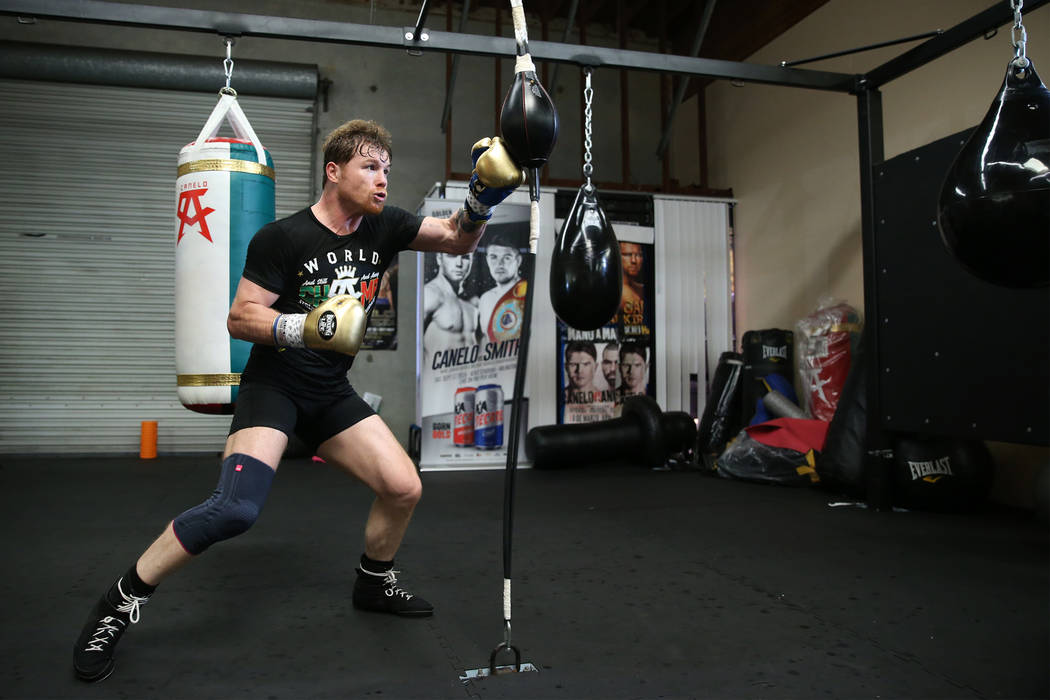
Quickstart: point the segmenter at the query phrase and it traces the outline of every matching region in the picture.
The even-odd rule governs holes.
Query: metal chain
[[[591,175],[593,171],[591,150],[592,146],[592,108],[593,90],[591,82],[591,75],[592,71],[590,67],[584,67],[585,85],[583,93],[585,105],[584,110],[584,164],[582,169],[586,180],[586,184],[588,188],[592,188],[591,181]]]
[[[232,57],[232,46],[235,40],[231,37],[225,37],[224,41],[226,48],[226,57],[223,63],[224,71],[226,80],[225,87],[220,90],[220,93],[229,94],[236,96],[236,92],[231,86],[231,81],[234,64]]]
[[[1017,69],[1018,77],[1024,77],[1025,71],[1030,63],[1026,56],[1026,48],[1027,36],[1026,31],[1022,23],[1022,16],[1021,12],[1023,4],[1023,0],[1010,0],[1011,7],[1014,11],[1014,24],[1011,31],[1011,38],[1015,53],[1015,57],[1011,64]]]

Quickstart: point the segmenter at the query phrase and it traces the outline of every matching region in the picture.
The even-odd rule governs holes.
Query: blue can
[[[474,413],[474,446],[479,449],[500,449],[503,445],[503,407],[504,403],[502,387],[497,384],[486,384],[478,387],[475,392]]]

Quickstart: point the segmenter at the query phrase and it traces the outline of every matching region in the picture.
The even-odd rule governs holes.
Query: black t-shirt
[[[386,206],[379,215],[366,215],[352,234],[339,236],[318,221],[309,208],[262,227],[249,243],[243,277],[280,296],[272,307],[282,313],[307,313],[332,295],[349,294],[358,297],[369,314],[378,296],[381,277],[399,251],[406,249],[418,233],[423,218],[396,207]],[[343,380],[353,361],[353,357],[336,352],[286,348],[255,344],[244,372],[245,379],[265,378],[285,384],[288,380],[321,391],[330,386],[333,379]]]

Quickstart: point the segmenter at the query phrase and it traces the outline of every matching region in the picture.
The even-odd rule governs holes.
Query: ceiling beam
[[[873,88],[879,87],[986,34],[990,31],[1013,21],[1014,13],[1009,3],[1000,2],[916,47],[870,71],[864,76],[866,84]],[[1047,4],[1050,0],[1027,0],[1022,11],[1026,13]],[[1007,45],[1004,41],[1004,58],[1007,54]]]
[[[127,26],[245,36],[337,43],[498,57],[513,57],[517,51],[514,38],[443,32],[428,30],[427,40],[405,38],[415,27],[387,27],[339,22],[110,2],[103,0],[0,0],[0,13]],[[534,59],[576,64],[680,74],[851,93],[856,87],[857,75],[845,74],[626,50],[539,41],[530,41],[530,52]]]

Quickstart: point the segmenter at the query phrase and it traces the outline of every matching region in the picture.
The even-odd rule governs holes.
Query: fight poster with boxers
[[[362,348],[368,350],[397,350],[397,290],[398,260],[396,256],[381,279],[377,298],[370,315],[368,324],[362,344]]]
[[[634,394],[645,394],[655,398],[655,364],[652,358],[654,330],[654,246],[649,244],[619,241],[623,270],[623,288],[619,310],[609,323],[599,329],[586,331],[572,328],[558,319],[558,359],[559,365],[558,422],[565,424],[593,422],[620,416],[624,397]]]
[[[514,379],[528,277],[527,261],[530,207],[505,203],[496,209],[475,252],[467,254],[420,253],[418,378],[421,434],[420,467],[424,469],[485,468],[505,465]],[[420,213],[442,218],[451,215],[454,205],[447,199],[426,199]],[[527,402],[523,402],[519,459],[524,460],[524,436],[527,430]]]

